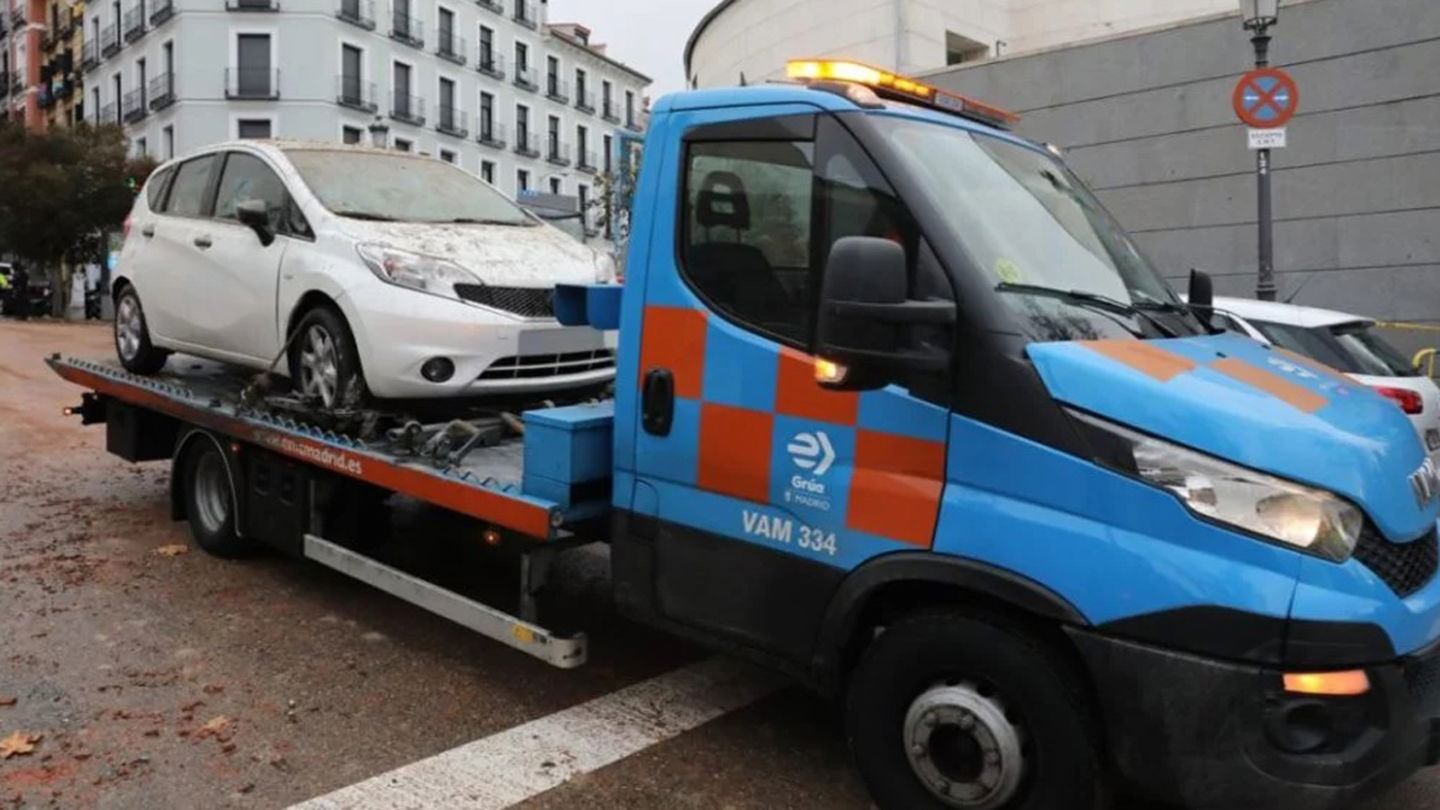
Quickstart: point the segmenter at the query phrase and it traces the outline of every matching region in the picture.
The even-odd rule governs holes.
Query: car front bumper
[[[1280,670],[1201,657],[1117,639],[1083,629],[1069,631],[1092,675],[1114,768],[1126,792],[1154,801],[1178,803],[1199,810],[1328,810],[1351,807],[1358,799],[1386,791],[1422,767],[1440,762],[1440,647],[1365,668],[1371,684],[1369,693],[1358,697],[1318,698],[1283,693]]]

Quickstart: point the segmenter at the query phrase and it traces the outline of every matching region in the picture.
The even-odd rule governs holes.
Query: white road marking
[[[571,779],[613,763],[747,705],[779,689],[785,682],[782,676],[728,659],[716,657],[673,671],[573,707],[441,753],[291,807],[300,810],[500,810],[551,789]]]

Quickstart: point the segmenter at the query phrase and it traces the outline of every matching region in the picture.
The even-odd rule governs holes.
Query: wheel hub
[[[216,452],[208,452],[200,457],[192,474],[197,515],[193,515],[210,534],[218,533],[229,518],[230,508],[230,497],[228,477],[224,468],[224,463]]]
[[[300,357],[301,385],[304,394],[318,398],[325,407],[332,407],[336,404],[339,381],[338,369],[339,361],[335,343],[327,330],[317,325],[307,331]]]
[[[971,684],[963,683],[958,685],[937,684],[916,698],[907,712],[904,724],[904,741],[908,760],[917,777],[935,797],[947,806],[969,810],[993,810],[1012,800],[1019,790],[1024,768],[1021,729],[1007,717],[1003,705],[993,697],[987,697]]]
[[[123,359],[129,360],[134,358],[139,350],[144,327],[139,308],[132,296],[125,296],[120,303],[115,322],[117,345]]]

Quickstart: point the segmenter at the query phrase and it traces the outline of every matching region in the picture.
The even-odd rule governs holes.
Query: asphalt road
[[[103,453],[103,428],[83,428],[59,409],[78,402],[80,391],[56,378],[41,362],[51,352],[104,357],[111,352],[108,326],[0,322],[0,741],[18,731],[37,736],[32,753],[0,759],[0,807],[205,808],[283,808],[469,742],[536,720],[708,657],[708,653],[616,617],[606,606],[604,558],[586,550],[565,561],[559,598],[591,635],[591,662],[577,672],[558,671],[309,562],[269,555],[238,562],[217,560],[191,548],[187,527],[168,520],[167,464],[132,466]],[[786,688],[756,703],[570,781],[518,805],[529,810],[569,808],[755,808],[869,808],[841,741],[834,706],[795,688]],[[437,574],[482,593],[506,568],[476,553],[475,530],[443,514],[410,505],[396,514],[397,553],[413,560],[439,560]],[[1418,810],[1440,806],[1440,772],[1427,772],[1363,810]]]

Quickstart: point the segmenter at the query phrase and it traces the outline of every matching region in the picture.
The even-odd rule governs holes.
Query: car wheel
[[[194,540],[206,553],[223,558],[237,558],[252,555],[260,548],[256,542],[238,534],[234,484],[227,461],[215,440],[206,435],[195,437],[186,449],[177,470],[182,477],[186,514]]]
[[[132,286],[126,285],[117,297],[114,327],[114,340],[118,358],[125,369],[133,373],[145,375],[155,374],[163,368],[170,352],[153,347],[144,314],[138,295]]]
[[[341,314],[331,307],[319,307],[307,313],[298,325],[290,347],[290,363],[292,380],[301,396],[315,401],[328,410],[359,407],[365,403],[367,395],[353,335]]]
[[[846,734],[862,775],[878,806],[884,810],[1048,810],[1061,807],[1088,810],[1106,805],[1096,721],[1078,668],[1046,643],[998,617],[956,608],[918,613],[890,623],[869,646],[853,673],[846,695]]]

